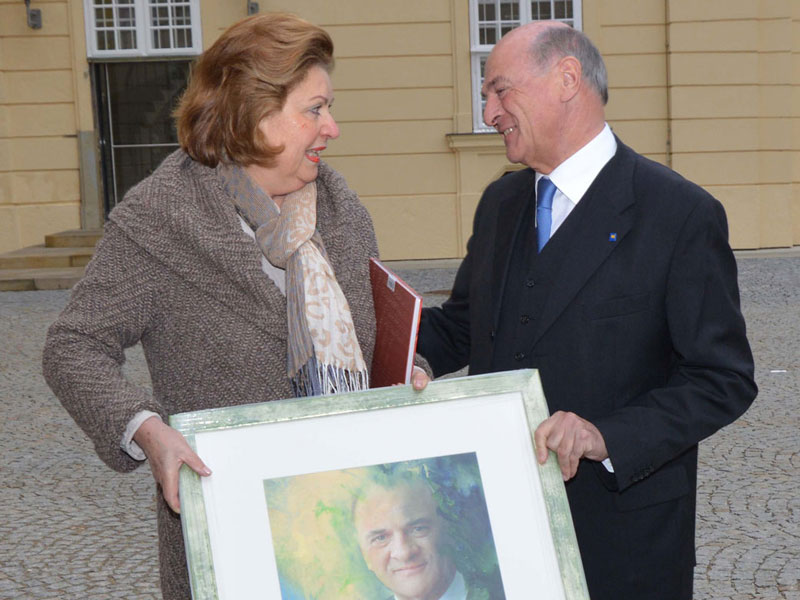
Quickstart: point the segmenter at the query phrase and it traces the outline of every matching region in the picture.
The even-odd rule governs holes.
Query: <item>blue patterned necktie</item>
[[[538,251],[540,252],[550,237],[552,214],[552,203],[556,188],[552,181],[545,177],[541,177],[537,185],[537,207],[536,211],[537,223],[537,233]]]

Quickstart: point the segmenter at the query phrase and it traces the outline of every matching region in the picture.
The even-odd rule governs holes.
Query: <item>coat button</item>
[[[530,320],[530,317],[527,315],[521,315],[520,318],[520,323],[524,325],[524,324],[528,324]]]
[[[517,352],[516,354],[515,352],[514,358],[516,361],[520,361],[525,358],[525,354],[521,352]]]
[[[535,286],[534,280],[530,279],[527,279],[525,283],[526,287],[530,288]]]

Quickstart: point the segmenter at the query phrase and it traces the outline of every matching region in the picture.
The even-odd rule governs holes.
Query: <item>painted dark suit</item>
[[[534,171],[527,169],[506,176],[489,185],[478,207],[467,255],[457,275],[451,297],[441,309],[424,309],[418,347],[438,376],[469,364],[470,374],[534,367],[539,369],[551,413],[559,410],[572,411],[593,423],[603,435],[615,473],[611,474],[600,463],[584,460],[566,487],[592,599],[691,599],[698,442],[744,413],[756,395],[751,354],[740,309],[735,261],[727,241],[727,224],[722,206],[705,191],[666,168],[641,157],[618,141],[618,150],[540,254],[536,254],[533,226]]]

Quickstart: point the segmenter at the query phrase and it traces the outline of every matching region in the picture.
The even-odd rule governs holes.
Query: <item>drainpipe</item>
[[[666,151],[666,165],[671,169],[673,161],[672,157],[673,153],[672,148],[672,103],[671,99],[672,95],[671,68],[670,14],[670,0],[664,0],[665,45],[666,75],[666,114],[667,125],[665,149]]]

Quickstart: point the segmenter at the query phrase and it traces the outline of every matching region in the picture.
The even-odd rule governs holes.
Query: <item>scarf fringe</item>
[[[320,363],[313,357],[299,369],[291,379],[296,397],[304,397],[364,390],[369,389],[369,376],[367,371],[353,371],[340,367]]]

